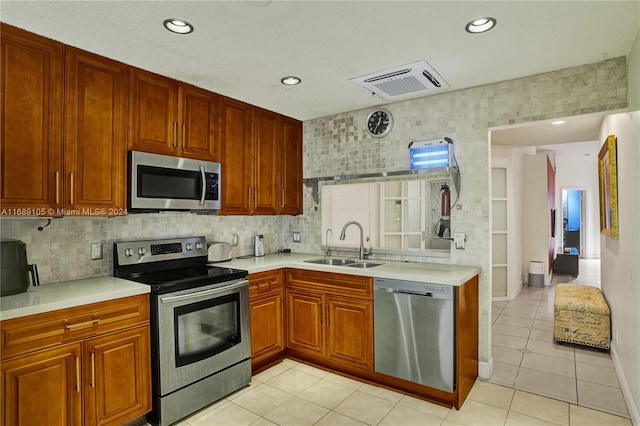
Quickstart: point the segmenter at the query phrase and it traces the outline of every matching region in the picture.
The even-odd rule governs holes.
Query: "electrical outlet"
[[[232,234],[232,241],[231,245],[234,247],[238,246],[239,243],[238,238],[239,240],[238,234]]]
[[[103,259],[103,246],[102,242],[97,242],[99,243],[91,243],[91,260],[98,260]]]
[[[293,242],[296,243],[301,243],[301,232],[299,231],[294,231],[293,234]]]

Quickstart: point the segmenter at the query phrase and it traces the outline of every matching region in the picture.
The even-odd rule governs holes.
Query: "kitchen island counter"
[[[367,262],[381,263],[381,265],[369,268],[360,268],[338,265],[328,265],[309,263],[304,261],[323,257],[322,255],[290,253],[292,254],[272,254],[261,257],[254,257],[246,259],[235,258],[230,261],[212,264],[218,266],[247,270],[250,274],[283,268],[294,268],[325,272],[339,273],[377,278],[383,278],[416,281],[457,286],[462,285],[472,278],[480,273],[480,267],[429,263],[377,260],[367,260]]]
[[[0,320],[6,320],[46,312],[132,296],[150,293],[150,286],[118,278],[108,276],[76,280],[42,285],[37,287],[30,286],[27,292],[14,295],[0,297]]]

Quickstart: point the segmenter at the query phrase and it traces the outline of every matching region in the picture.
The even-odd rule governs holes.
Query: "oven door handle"
[[[176,301],[181,301],[219,293],[225,291],[237,289],[248,285],[249,281],[243,280],[244,281],[227,286],[210,289],[192,293],[185,294],[174,296],[161,297],[160,300],[161,303],[168,303]]]

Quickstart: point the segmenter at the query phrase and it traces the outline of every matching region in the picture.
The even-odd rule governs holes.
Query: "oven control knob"
[[[146,253],[146,249],[144,247],[140,247],[138,250],[138,254],[141,256],[144,256]]]
[[[195,244],[196,250],[201,250],[203,247],[202,243],[200,242],[198,242]]]
[[[130,248],[126,248],[124,251],[124,255],[127,257],[131,257],[133,254],[133,250]]]
[[[185,248],[187,251],[191,251],[192,249],[192,244],[190,243],[186,243]]]

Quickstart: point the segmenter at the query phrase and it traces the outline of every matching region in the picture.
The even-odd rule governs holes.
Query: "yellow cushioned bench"
[[[554,340],[561,342],[566,342],[590,346],[608,350],[610,346],[610,310],[599,288],[586,285],[558,284],[556,288],[554,304]]]

